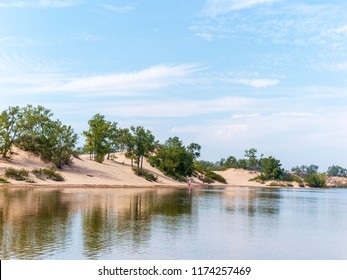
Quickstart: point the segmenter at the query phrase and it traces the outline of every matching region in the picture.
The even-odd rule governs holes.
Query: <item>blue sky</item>
[[[74,0],[0,0],[0,110],[17,105],[40,104],[53,110],[55,117],[73,126],[78,134],[87,128],[87,121],[96,113],[104,114],[108,120],[118,122],[119,126],[142,125],[163,141],[172,136],[179,136],[185,143],[196,142],[202,145],[202,159],[214,161],[230,155],[242,157],[245,149],[255,148],[266,156],[278,157],[287,169],[297,165],[317,164],[323,172],[329,165],[336,164],[347,167],[347,5],[346,1],[248,0],[140,1]]]

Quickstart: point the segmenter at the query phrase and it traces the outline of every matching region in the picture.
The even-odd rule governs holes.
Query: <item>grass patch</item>
[[[10,182],[5,179],[6,178],[0,177],[0,178],[0,184],[1,184],[9,183]]]
[[[19,169],[17,169],[10,167],[6,167],[5,170],[5,177],[14,179],[18,181],[24,181],[28,179],[29,172],[28,170],[23,168]]]
[[[134,172],[137,176],[144,177],[146,180],[151,181],[155,181],[155,183],[158,179],[158,177],[147,170],[144,169],[134,168]]]
[[[32,169],[32,173],[38,178],[42,180],[50,179],[54,181],[64,181],[64,177],[59,173],[57,172],[52,168],[37,168],[33,170]]]

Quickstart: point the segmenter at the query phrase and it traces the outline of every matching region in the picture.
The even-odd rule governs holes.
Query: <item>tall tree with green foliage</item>
[[[258,151],[254,148],[252,148],[248,150],[245,150],[245,155],[247,162],[247,169],[250,170],[257,170],[258,168],[257,152]]]
[[[22,131],[21,121],[22,117],[22,109],[17,106],[15,107],[10,107],[6,110],[2,111],[0,115],[0,151],[2,158],[8,159],[11,158],[11,150],[13,145],[16,140],[20,135]]]
[[[180,179],[186,176],[191,176],[193,172],[193,164],[195,159],[194,150],[186,148],[178,137],[170,137],[164,144],[159,147],[154,156],[150,158],[150,163],[155,166],[167,175],[176,179]]]
[[[121,151],[126,151],[125,153],[125,157],[130,159],[131,161],[131,167],[133,167],[133,163],[136,157],[134,152],[135,146],[135,141],[134,137],[128,128],[123,128],[118,130],[119,142],[119,147]]]
[[[331,165],[333,166],[329,166],[327,171],[327,175],[330,176],[343,177],[347,176],[347,169],[344,168],[340,166],[336,165]]]
[[[134,146],[133,150],[133,154],[135,157],[138,169],[142,169],[143,167],[143,158],[145,157],[149,157],[150,153],[154,151],[157,145],[157,143],[153,134],[149,130],[145,130],[142,126],[139,126],[135,127],[133,126],[129,129],[131,129],[133,136],[133,142]]]
[[[102,163],[106,155],[110,149],[110,143],[109,139],[110,131],[110,126],[112,125],[110,122],[106,121],[104,116],[100,114],[96,114],[88,121],[89,127],[88,131],[83,131],[83,133],[86,138],[85,150],[89,152],[91,159],[97,162]]]
[[[35,107],[31,105],[27,105],[27,106],[23,108],[23,117],[21,123],[23,130],[21,136],[18,138],[17,143],[19,147],[26,151],[29,151],[37,155],[41,155],[48,151],[49,147],[43,146],[45,141],[42,140],[46,137],[42,136],[47,132],[48,127],[50,127],[52,122],[51,118],[54,114],[49,110],[42,106]]]
[[[304,178],[308,177],[318,172],[319,167],[316,165],[310,164],[312,165],[307,166],[305,165],[293,167],[291,170],[292,172],[301,177]]]
[[[284,171],[280,162],[281,161],[274,158],[275,157],[269,156],[271,157],[263,158],[260,161],[261,170],[262,174],[261,175],[263,179],[268,180],[274,179],[275,180],[281,179],[284,173]]]

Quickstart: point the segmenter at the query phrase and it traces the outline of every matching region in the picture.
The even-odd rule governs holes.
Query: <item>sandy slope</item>
[[[130,161],[124,157],[124,154],[119,154],[115,160],[106,160],[101,164],[94,161],[90,160],[88,155],[83,155],[80,159],[74,158],[72,165],[66,166],[63,170],[59,170],[65,179],[64,181],[59,183],[48,180],[41,180],[35,177],[31,173],[30,178],[34,180],[37,184],[42,185],[94,185],[101,186],[105,185],[120,186],[144,186],[167,185],[175,186],[178,185],[186,185],[184,184],[180,184],[164,175],[159,171],[153,168],[146,162],[144,163],[144,167],[149,169],[158,176],[158,182],[150,182],[134,174],[130,165]],[[5,167],[10,166],[17,168],[24,168],[31,170],[38,168],[50,167],[53,164],[47,164],[31,154],[15,148],[14,151],[13,158],[9,161],[0,160],[0,176],[4,174]],[[23,182],[12,180],[8,180],[14,184],[23,184]]]
[[[158,182],[150,182],[134,174],[131,167],[131,163],[129,159],[125,158],[124,153],[117,153],[114,159],[106,160],[101,164],[90,160],[88,155],[82,155],[80,159],[74,158],[72,164],[59,171],[64,177],[66,181],[60,182],[56,182],[48,180],[40,180],[30,173],[30,178],[34,180],[36,185],[56,186],[58,185],[69,186],[133,186],[142,187],[165,186],[175,186],[186,187],[187,183],[180,183],[166,176],[157,169],[152,167],[145,161],[143,167],[149,170],[153,173],[158,176]],[[43,168],[52,167],[53,164],[45,163],[37,157],[14,147],[14,152],[13,157],[10,161],[6,161],[0,158],[0,177],[2,177],[7,166],[11,166],[15,168],[25,168],[31,171],[35,168]],[[264,184],[251,180],[260,173],[239,169],[232,168],[224,171],[215,171],[227,180],[227,185],[234,186],[249,186],[260,187],[269,186],[271,182],[267,182]],[[331,177],[327,179],[328,185],[347,185],[347,178],[337,178]],[[13,180],[9,180],[12,184],[19,185],[28,185],[28,183]],[[201,183],[197,178],[193,178],[193,185],[200,185]],[[294,187],[298,187],[298,183],[291,183]],[[221,183],[215,183],[212,185],[221,185]]]

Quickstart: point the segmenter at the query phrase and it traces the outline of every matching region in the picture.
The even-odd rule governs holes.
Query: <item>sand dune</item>
[[[40,180],[30,173],[30,178],[34,180],[36,184],[43,185],[82,185],[105,186],[154,186],[158,185],[169,186],[184,186],[185,184],[179,183],[169,178],[158,170],[152,167],[146,162],[144,162],[144,167],[154,173],[158,176],[158,182],[150,182],[145,179],[134,174],[130,164],[130,160],[126,159],[123,153],[119,153],[114,160],[106,160],[102,163],[98,163],[89,159],[89,155],[82,155],[79,159],[74,158],[72,164],[64,167],[63,170],[58,170],[63,176],[65,180],[62,182],[56,182],[49,180]],[[0,159],[0,176],[2,176],[6,167],[25,168],[30,171],[36,168],[45,168],[54,166],[48,163],[45,163],[37,157],[29,153],[16,148],[15,147],[13,156],[11,160],[7,161]],[[13,184],[20,185],[27,184],[27,183],[10,179],[9,181]]]
[[[132,169],[130,160],[125,157],[124,153],[116,153],[113,159],[107,159],[102,163],[98,163],[89,159],[89,155],[83,155],[79,158],[73,158],[73,164],[65,166],[63,170],[58,170],[63,176],[65,180],[62,182],[56,182],[49,180],[42,180],[37,178],[30,172],[30,179],[35,181],[35,183],[28,183],[9,179],[11,185],[21,186],[25,185],[48,186],[83,187],[87,186],[92,187],[152,187],[156,186],[167,187],[186,187],[188,184],[178,182],[166,176],[160,171],[144,161],[143,167],[157,176],[158,182],[150,182],[145,179],[134,174]],[[53,164],[44,162],[36,156],[14,147],[12,160],[8,161],[0,158],[0,177],[3,177],[4,173],[6,167],[23,168],[27,169],[31,171],[36,168],[42,168],[53,167]],[[260,174],[257,172],[231,168],[224,171],[215,171],[226,179],[229,186],[247,186],[260,187],[269,186],[272,182],[270,181],[263,183],[250,180]],[[328,185],[347,185],[347,178],[337,178],[331,177],[327,179]],[[199,186],[203,185],[197,178],[193,178],[193,186]],[[297,183],[291,182],[292,187],[299,187]],[[221,183],[216,182],[211,185],[221,185]],[[283,182],[276,182],[279,184],[285,186]]]

